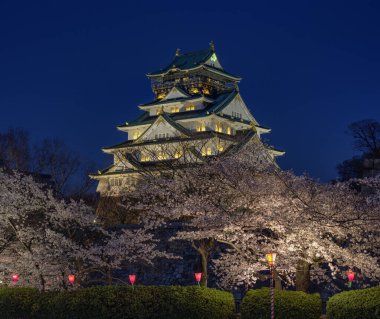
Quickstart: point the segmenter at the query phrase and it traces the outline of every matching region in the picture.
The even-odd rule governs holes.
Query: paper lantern
[[[71,274],[69,275],[68,276],[68,280],[72,285],[74,283],[76,278],[75,279],[75,275]]]
[[[349,282],[348,283],[348,284],[349,289],[352,285],[353,280],[354,281],[355,276],[355,272],[354,272],[350,269],[347,273],[347,277]]]
[[[12,279],[14,283],[18,282],[19,278],[19,275],[17,274],[12,274]]]
[[[133,275],[129,275],[129,280],[132,285],[134,285],[134,284],[136,281],[136,275],[132,274]]]
[[[195,273],[195,278],[198,283],[201,281],[202,277],[202,273]]]

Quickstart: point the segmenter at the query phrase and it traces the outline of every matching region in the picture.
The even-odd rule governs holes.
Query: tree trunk
[[[275,269],[275,289],[278,290],[282,290],[282,286],[281,279],[278,272]]]
[[[210,256],[216,247],[215,240],[211,238],[207,239],[204,239],[196,242],[192,241],[192,247],[197,250],[201,257],[201,264],[202,278],[200,284],[201,286],[206,287],[207,287],[208,281],[208,260]]]
[[[296,273],[296,289],[297,291],[301,291],[308,292],[310,284],[310,272],[311,264],[302,260],[299,260],[297,264]]]
[[[107,269],[106,275],[106,279],[107,285],[112,285],[113,281],[112,273],[112,269]]]
[[[202,274],[202,278],[200,283],[202,287],[207,287],[208,281],[208,261],[209,255],[207,251],[202,249],[198,251],[200,252],[201,258],[201,264]]]

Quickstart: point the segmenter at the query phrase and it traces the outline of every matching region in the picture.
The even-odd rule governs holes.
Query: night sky
[[[243,77],[240,87],[241,94],[260,124],[272,128],[272,133],[266,136],[271,144],[288,152],[279,162],[280,166],[298,173],[306,172],[325,181],[336,177],[336,164],[353,155],[351,140],[345,132],[348,123],[367,118],[380,119],[380,1],[314,1],[310,0],[294,1],[139,1],[0,1],[0,132],[12,127],[26,128],[35,142],[45,137],[59,137],[88,161],[95,161],[100,169],[104,167],[110,158],[101,152],[101,147],[113,145],[126,139],[126,134],[116,130],[116,125],[133,120],[139,112],[136,106],[154,99],[146,74],[166,66],[174,56],[177,46],[183,52],[207,48],[210,40],[214,40],[218,57],[223,67],[228,71]]]

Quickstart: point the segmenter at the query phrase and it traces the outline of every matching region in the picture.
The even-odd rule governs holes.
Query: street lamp
[[[200,282],[202,278],[202,273],[195,273],[194,276],[195,274],[195,278],[197,282],[199,288],[200,286]]]
[[[275,318],[274,309],[274,272],[276,256],[276,253],[272,252],[270,252],[266,254],[266,258],[269,265],[271,275],[270,284],[270,294],[271,312],[271,319],[273,319]]]
[[[350,268],[347,272],[348,284],[348,288],[351,288],[352,287],[352,283],[354,280],[355,276],[355,272],[353,272]]]

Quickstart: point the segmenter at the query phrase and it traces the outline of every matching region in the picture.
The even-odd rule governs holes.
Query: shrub
[[[378,319],[380,318],[380,287],[376,287],[367,289],[342,292],[331,297],[329,301],[327,306],[327,310],[328,318],[331,319]]]
[[[281,291],[275,290],[275,315],[276,319],[319,319],[321,312],[321,303],[319,294],[309,294],[297,291]],[[248,319],[252,318],[259,319],[265,319],[270,318],[270,291],[268,287],[256,290],[250,290],[244,298],[241,305],[241,315],[242,319]]]
[[[138,286],[134,288],[125,286],[109,286],[105,287],[94,287],[72,291],[41,293],[32,306],[25,309],[30,309],[29,318],[50,319],[94,319],[107,318],[140,319],[144,318],[155,319],[167,318],[176,319],[201,319],[212,318],[229,319],[234,318],[234,302],[231,294],[214,289],[191,287],[161,286]],[[6,318],[21,318],[17,316],[10,315]],[[14,301],[14,308],[18,307]]]
[[[25,318],[29,318],[33,310],[33,306],[38,302],[40,295],[39,291],[37,289],[29,288],[0,288],[0,318],[19,318],[17,319]]]

